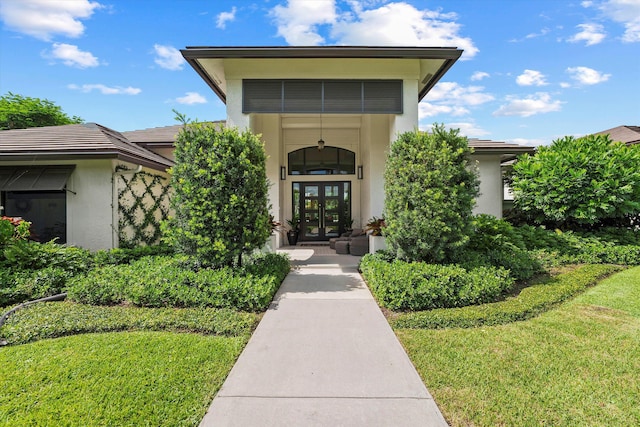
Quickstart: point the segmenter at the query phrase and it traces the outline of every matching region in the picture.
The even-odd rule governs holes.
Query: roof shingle
[[[95,123],[87,123],[57,126],[52,126],[0,131],[0,159],[5,160],[15,159],[20,157],[37,155],[43,157],[91,158],[102,157],[112,157],[141,164],[159,170],[167,169],[173,165],[172,161],[131,142],[119,132]]]

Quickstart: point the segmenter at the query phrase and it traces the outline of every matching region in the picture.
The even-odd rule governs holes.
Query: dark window
[[[336,175],[355,174],[355,153],[349,150],[329,146],[319,151],[317,147],[309,147],[297,150],[288,154],[288,165],[289,175]]]
[[[243,83],[243,111],[248,112],[261,112],[266,113],[281,112],[283,108],[282,102],[283,96],[282,82],[275,80],[245,80]]]
[[[56,243],[66,243],[66,237],[67,233],[66,226],[66,191],[9,191],[4,193],[4,215],[12,217],[20,217],[32,223],[31,229],[34,238],[39,241],[46,242],[57,238]]]
[[[402,114],[402,81],[398,80],[266,80],[243,80],[243,113],[357,113]]]
[[[284,112],[302,113],[309,112],[317,112],[322,110],[322,82],[318,81],[284,81]]]
[[[324,84],[324,112],[343,113],[362,112],[362,82],[358,81],[326,81]]]

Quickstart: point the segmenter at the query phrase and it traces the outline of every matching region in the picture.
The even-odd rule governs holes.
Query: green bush
[[[571,229],[630,218],[640,214],[640,146],[628,146],[620,142],[612,142],[607,135],[591,135],[580,138],[566,137],[554,141],[551,145],[538,147],[536,154],[532,156],[526,154],[520,157],[513,167],[512,184],[514,195],[514,208],[536,223]]]
[[[524,226],[514,227],[514,232],[530,253],[545,265],[549,266],[573,263],[610,263],[628,265],[640,265],[640,231],[635,231],[628,229],[603,229],[602,231],[578,232],[554,230],[548,230],[542,227]]]
[[[54,303],[39,303],[17,311],[11,316],[0,330],[0,336],[10,344],[21,344],[37,340],[84,333],[141,330],[163,330],[233,336],[250,334],[258,322],[258,314],[242,313],[227,309],[201,308],[144,308],[117,306],[111,307],[85,305],[69,302],[56,302]]]
[[[468,270],[458,265],[442,265],[422,263],[409,263],[399,260],[388,262],[375,255],[364,255],[361,261],[360,269],[372,292],[381,306],[393,310],[421,310],[437,308],[466,306],[495,300],[504,292],[511,288],[514,282],[506,269],[482,266]]]
[[[537,258],[525,250],[525,245],[512,225],[506,221],[486,214],[482,214],[474,217],[472,222],[473,228],[469,241],[465,248],[456,255],[455,262],[469,268],[484,266],[502,267],[508,270],[513,278],[517,280],[527,280],[543,270],[542,265]]]
[[[238,310],[257,311],[266,309],[289,270],[289,264],[286,257],[274,254],[269,254],[250,260],[244,268],[200,269],[192,269],[188,257],[170,257],[164,256],[144,257],[130,264],[110,265],[94,269],[85,275],[72,279],[67,287],[70,300],[89,304],[108,305],[127,303],[145,307],[206,307],[233,308]]]
[[[272,231],[268,209],[266,167],[266,156],[263,145],[258,136],[213,123],[185,123],[176,140],[175,165],[172,169],[172,185],[174,192],[171,202],[176,216],[163,223],[164,241],[175,247],[178,252],[197,257],[205,265],[217,268],[241,263],[242,256],[262,247]]]
[[[459,327],[466,328],[487,325],[498,325],[528,319],[548,310],[560,303],[567,300],[608,275],[620,270],[621,266],[609,265],[584,265],[571,272],[561,275],[556,278],[523,289],[518,295],[499,302],[459,308],[439,309],[409,313],[404,313],[391,320],[391,324],[395,328],[430,329]]]
[[[145,256],[162,255],[169,255],[173,253],[173,249],[171,247],[163,245],[154,245],[152,246],[140,246],[133,248],[116,248],[108,250],[100,250],[94,253],[93,258],[93,262],[95,266],[114,265],[129,263]]]
[[[404,133],[393,143],[385,168],[385,210],[384,215],[386,226],[384,231],[389,249],[397,258],[409,261],[442,262],[450,260],[454,252],[466,244],[470,233],[473,202],[478,193],[478,180],[470,164],[471,150],[468,146],[467,139],[458,135],[458,131],[445,131],[443,126],[434,126],[432,134],[418,131]]]
[[[30,241],[20,240],[5,246],[3,254],[5,259],[3,261],[5,268],[10,268],[14,270],[37,270],[49,267],[59,267],[71,273],[75,274],[87,271],[91,264],[91,253],[87,250],[75,247],[57,244],[53,241],[45,243],[41,243]]]

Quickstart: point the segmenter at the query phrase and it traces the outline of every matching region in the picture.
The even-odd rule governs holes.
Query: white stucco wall
[[[476,166],[479,173],[480,183],[480,195],[476,201],[476,205],[473,211],[474,215],[482,213],[493,215],[498,218],[502,218],[503,191],[503,185],[500,161],[500,157],[496,155],[473,155],[472,158]]]
[[[111,204],[112,190],[111,181],[112,159],[102,160],[67,160],[20,162],[0,162],[1,165],[19,166],[24,165],[61,165],[70,164],[76,166],[67,183],[66,202],[67,244],[81,247],[92,250],[112,248],[112,213]]]
[[[252,118],[253,128],[253,132],[259,134],[265,146],[265,151],[267,156],[266,165],[266,173],[269,184],[268,196],[271,207],[271,213],[276,220],[284,223],[285,219],[283,209],[283,203],[280,179],[280,166],[282,162],[281,123],[280,116],[276,114],[262,114]],[[283,234],[276,234],[276,243],[277,247],[281,246],[281,242],[283,238]]]

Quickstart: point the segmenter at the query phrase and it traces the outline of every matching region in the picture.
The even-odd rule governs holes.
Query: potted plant
[[[297,244],[297,240],[298,240],[300,220],[298,216],[294,215],[291,219],[287,219],[286,221],[289,227],[287,234],[288,241],[289,245],[293,246]]]
[[[383,229],[385,226],[385,222],[384,218],[378,218],[374,216],[373,218],[368,221],[365,227],[365,231],[369,232],[369,252],[374,253],[380,250],[383,250],[387,248],[385,239],[383,235]]]

